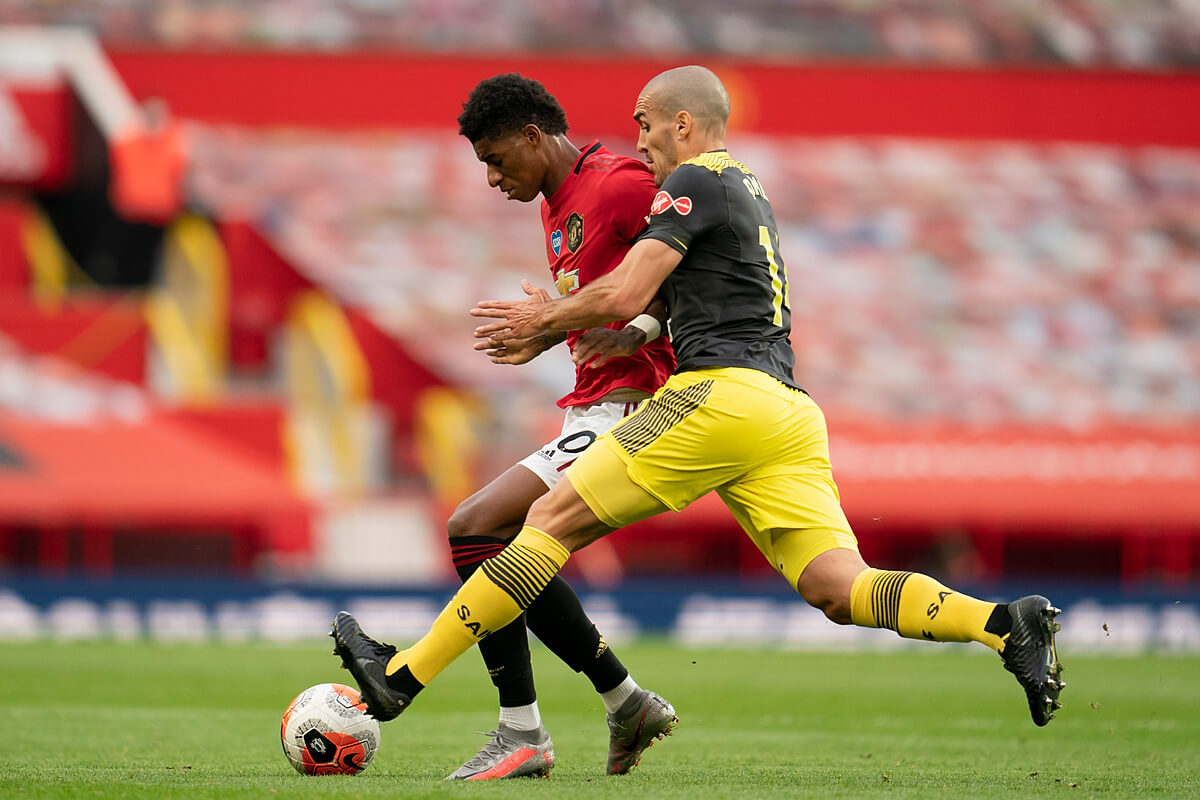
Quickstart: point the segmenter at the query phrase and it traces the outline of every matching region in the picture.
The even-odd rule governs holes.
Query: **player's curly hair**
[[[560,135],[568,130],[566,115],[558,101],[536,80],[524,77],[518,73],[506,73],[482,80],[471,92],[458,119],[459,133],[473,143],[485,138],[494,140],[519,131],[527,124],[535,124],[547,135]]]

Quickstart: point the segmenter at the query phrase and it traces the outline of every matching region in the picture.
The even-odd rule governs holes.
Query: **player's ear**
[[[682,139],[688,136],[694,125],[694,120],[691,114],[685,110],[681,110],[676,115],[674,122],[677,139]]]
[[[536,147],[540,145],[543,135],[540,129],[537,125],[531,123],[524,126],[522,130],[522,134],[529,145]]]

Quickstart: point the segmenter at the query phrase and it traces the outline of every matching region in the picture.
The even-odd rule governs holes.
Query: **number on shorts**
[[[559,440],[556,445],[559,450],[571,454],[575,454],[580,453],[587,449],[595,440],[597,436],[594,432],[587,430],[581,430]]]

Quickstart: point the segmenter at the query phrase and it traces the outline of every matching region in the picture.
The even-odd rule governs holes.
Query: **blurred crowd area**
[[[885,139],[789,139],[746,136],[731,143],[731,153],[754,170],[774,203],[788,272],[798,379],[828,411],[891,419],[1044,424],[1073,427],[1112,423],[1193,424],[1200,420],[1200,153],[1182,150],[993,142],[957,143]],[[522,368],[493,366],[471,348],[474,323],[466,311],[482,298],[517,298],[522,277],[552,290],[537,205],[510,202],[486,185],[484,168],[461,138],[445,132],[337,136],[194,126],[197,201],[229,215],[253,219],[287,257],[345,301],[369,309],[376,320],[447,377],[507,397],[551,403],[573,380],[569,360],[545,356]],[[605,140],[616,151],[629,151],[627,134]]]
[[[0,333],[0,411],[39,421],[75,424],[114,420],[135,421],[144,418],[149,405],[143,391],[134,385],[91,372],[64,359],[51,356],[31,354]]]
[[[42,0],[8,0],[0,6],[0,24],[68,24],[90,28],[110,43],[197,47],[361,48],[380,49],[398,48],[440,52],[620,52],[668,55],[691,52],[727,54],[740,57],[837,59],[945,64],[1004,64],[1053,63],[1084,66],[1189,67],[1200,65],[1200,3],[1195,0],[737,0],[454,0]]]

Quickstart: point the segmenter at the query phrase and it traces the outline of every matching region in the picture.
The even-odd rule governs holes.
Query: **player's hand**
[[[572,351],[572,359],[575,364],[598,368],[612,358],[632,355],[644,344],[646,333],[636,327],[627,327],[621,330],[615,330],[604,327],[588,329],[579,338]]]
[[[540,287],[535,286],[527,280],[522,279],[521,285],[524,292],[532,299],[538,302],[539,305],[544,304],[550,301],[551,297],[548,291]]]
[[[469,312],[472,316],[496,319],[475,329],[475,337],[505,343],[518,339],[530,339],[546,331],[538,325],[539,312],[542,306],[550,301],[550,294],[545,290],[534,286],[526,280],[522,280],[522,288],[529,297],[523,301],[481,301]]]
[[[513,339],[505,341],[491,337],[474,343],[474,350],[484,352],[493,363],[500,364],[519,365],[528,363],[554,343],[544,336],[536,336],[528,339]]]

